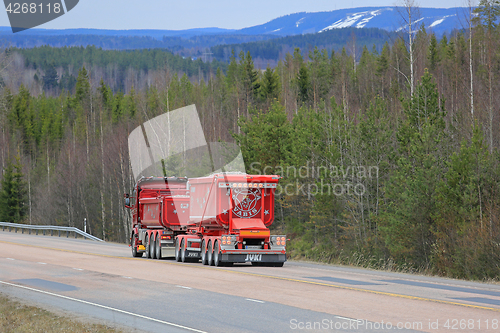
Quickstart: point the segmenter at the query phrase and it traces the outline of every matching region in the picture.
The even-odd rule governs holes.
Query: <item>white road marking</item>
[[[39,263],[37,264],[46,265],[46,263],[41,262],[37,262]]]
[[[8,260],[14,260],[16,259],[10,258],[5,258]]]
[[[121,276],[123,277],[121,278],[132,279],[132,277],[125,276]]]
[[[73,268],[74,270],[83,271],[83,269],[77,268]]]
[[[182,286],[178,285],[175,286],[177,287],[187,289],[193,289],[190,287]]]
[[[61,298],[73,301],[106,309],[129,315],[148,320],[175,327],[195,332],[203,333],[207,333],[207,332],[169,322],[141,315],[126,311],[86,301],[70,297],[57,294],[24,286],[10,283],[2,281],[0,281],[0,284],[3,284],[11,286],[38,292],[44,294]]]
[[[257,300],[246,298],[246,300],[259,303],[266,303],[263,301]]]

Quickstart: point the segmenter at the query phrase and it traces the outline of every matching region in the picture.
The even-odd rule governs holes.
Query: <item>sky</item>
[[[347,8],[401,5],[403,0],[346,0],[342,1],[330,0],[214,0],[210,1],[204,0],[80,0],[75,8],[61,17],[37,27],[45,29],[61,29],[84,28],[107,29],[119,30],[126,29],[146,29],[179,30],[198,28],[214,27],[230,29],[239,29],[265,23],[275,18],[289,14],[300,12],[309,12],[328,11]],[[467,0],[414,0],[419,7],[447,8],[464,6]],[[0,15],[0,26],[10,26],[6,11],[2,11]]]

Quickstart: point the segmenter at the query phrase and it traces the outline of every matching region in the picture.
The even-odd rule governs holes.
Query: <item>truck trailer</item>
[[[201,262],[205,265],[222,266],[229,266],[235,263],[245,263],[250,262],[254,265],[282,267],[286,259],[286,235],[271,235],[269,228],[274,220],[274,200],[276,187],[280,177],[275,175],[250,175],[238,172],[230,173],[219,172],[209,176],[196,178],[162,177],[142,177],[137,182],[132,195],[125,194],[125,207],[130,208],[133,221],[130,242],[133,256],[157,259],[172,257],[181,262]]]

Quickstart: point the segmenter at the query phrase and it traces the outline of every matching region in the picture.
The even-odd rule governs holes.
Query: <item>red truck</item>
[[[222,266],[250,262],[254,265],[282,266],[286,260],[286,237],[282,235],[271,235],[269,228],[274,219],[274,196],[276,187],[280,177],[275,175],[249,175],[242,173],[217,173],[206,177],[196,178],[156,177],[142,177],[136,184],[133,195],[125,194],[125,206],[131,210],[133,218],[133,229],[131,233],[130,243],[133,257],[141,257],[144,253],[147,258],[160,259],[173,256],[178,261],[200,261],[206,265]]]

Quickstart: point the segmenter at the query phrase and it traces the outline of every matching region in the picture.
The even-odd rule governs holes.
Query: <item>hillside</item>
[[[263,24],[237,30],[218,28],[201,28],[182,30],[115,30],[93,29],[70,29],[64,30],[50,29],[30,29],[13,35],[9,27],[0,27],[0,42],[5,46],[28,48],[44,45],[49,45],[54,47],[95,45],[104,49],[127,49],[166,48],[181,55],[194,57],[202,55],[206,48],[221,45],[249,43],[265,41],[280,37],[320,33],[345,28],[355,28],[359,29],[368,28],[380,29],[389,32],[394,32],[402,29],[402,18],[397,7],[365,7],[324,12],[309,13],[305,12],[292,14],[280,17]],[[449,34],[455,29],[462,29],[461,18],[464,8],[439,9],[433,8],[420,8],[418,17],[416,21],[418,25],[424,24],[428,31],[434,32],[438,38],[445,34]]]
[[[326,12],[309,13],[305,12],[297,13],[281,17],[257,26],[241,29],[239,33],[250,34],[270,34],[286,36],[321,32],[334,29],[338,29],[350,27],[361,28],[377,28],[389,31],[397,31],[401,29],[404,24],[400,13],[400,9],[396,7],[366,7],[362,8],[345,9]],[[437,8],[420,8],[417,20],[419,24],[423,23],[427,27],[431,28],[436,35],[440,36],[444,33],[448,33],[455,29],[461,29],[460,17],[463,12],[464,8],[451,8],[447,9]]]

